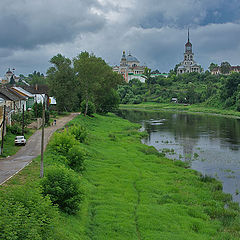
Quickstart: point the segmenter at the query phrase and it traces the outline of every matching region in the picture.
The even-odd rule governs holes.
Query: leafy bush
[[[33,115],[31,111],[25,111],[24,114],[24,126],[25,126],[31,123],[32,119],[33,119]],[[12,114],[11,118],[14,124],[15,123],[22,125],[22,113],[16,113]]]
[[[47,170],[46,175],[41,182],[44,196],[49,196],[52,202],[58,206],[63,212],[70,214],[75,214],[79,210],[79,206],[81,199],[82,194],[80,190],[80,181],[79,176],[72,170],[66,168],[62,166],[55,167],[57,166],[52,166]]]
[[[74,145],[78,144],[78,143],[74,136],[66,131],[65,129],[63,132],[59,133],[55,133],[53,138],[49,145],[50,145],[50,148],[55,152],[62,155],[67,156],[69,149],[73,147]]]
[[[54,233],[54,228],[56,223],[59,216],[58,213],[57,208],[53,207],[51,202],[49,198],[42,196],[39,189],[32,190],[31,188],[23,187],[18,187],[7,193],[2,192],[0,196],[0,239],[13,239],[24,240],[41,239],[46,240],[53,239]]]
[[[22,128],[19,124],[15,124],[11,126],[8,125],[7,127],[7,131],[10,131],[12,134],[17,135],[23,134],[22,133]]]
[[[88,108],[87,115],[90,116],[96,112],[95,106],[94,103],[93,103],[90,101],[88,101]],[[82,113],[85,113],[86,106],[86,102],[85,100],[81,102],[80,109]]]
[[[86,128],[82,126],[78,125],[74,125],[69,128],[69,132],[73,135],[74,135],[74,136],[78,141],[83,142],[86,140],[87,134]]]
[[[79,145],[74,145],[70,150],[69,148],[68,157],[67,155],[68,162],[68,166],[75,170],[81,171],[83,168],[83,163],[85,159],[87,154],[86,155],[86,150]]]

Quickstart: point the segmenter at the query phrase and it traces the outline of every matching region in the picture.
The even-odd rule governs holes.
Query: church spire
[[[189,27],[188,30],[188,42],[190,42],[189,35]]]

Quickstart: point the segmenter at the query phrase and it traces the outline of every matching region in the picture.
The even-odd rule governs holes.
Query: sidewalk
[[[19,172],[41,153],[41,135],[42,137],[41,129],[39,129],[29,138],[26,145],[24,146],[14,155],[5,159],[0,159],[0,185],[1,185]],[[44,151],[50,138],[55,131],[60,128],[65,127],[63,126],[79,114],[77,113],[73,113],[68,116],[63,117],[58,119],[56,123],[56,125],[48,126],[50,127],[45,128],[44,135]]]

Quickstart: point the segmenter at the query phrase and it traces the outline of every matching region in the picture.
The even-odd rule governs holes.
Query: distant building
[[[3,84],[5,84],[10,83],[11,79],[12,77],[16,83],[19,81],[20,77],[15,76],[14,71],[16,69],[12,69],[12,72],[9,67],[4,77],[2,78],[0,78],[0,82]]]
[[[137,58],[131,55],[130,52],[126,57],[125,51],[123,51],[122,57],[120,62],[120,66],[115,66],[113,67],[113,71],[118,73],[121,74],[124,78],[126,82],[129,82],[134,74],[135,75],[141,76],[143,73],[146,66],[140,66],[140,63]],[[131,77],[129,77],[130,75]]]
[[[185,45],[185,48],[184,59],[181,63],[177,70],[177,74],[181,74],[185,73],[196,72],[200,73],[201,71],[201,66],[197,64],[194,60],[194,53],[192,51],[192,45],[189,39],[189,29],[188,32],[188,41]]]
[[[142,82],[145,82],[145,78],[143,76],[144,71],[147,66],[141,66],[140,63],[137,58],[133,56],[129,53],[127,56],[125,53],[125,51],[123,51],[122,57],[119,66],[115,66],[112,68],[114,72],[116,72],[120,74],[124,77],[125,81],[128,82],[133,79],[138,79]],[[169,74],[163,73],[164,74],[158,73],[156,73],[151,75],[153,77],[162,76],[167,77],[168,75]]]
[[[234,72],[240,73],[240,66],[231,66],[230,72],[226,74],[223,75],[228,75]],[[215,67],[217,68],[213,68],[211,72],[212,75],[216,75],[223,74],[222,72],[221,74],[221,68],[219,67]]]

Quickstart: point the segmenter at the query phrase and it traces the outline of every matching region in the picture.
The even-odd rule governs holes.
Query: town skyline
[[[50,65],[49,61],[51,57],[59,53],[71,59],[82,51],[93,52],[96,56],[101,57],[111,66],[119,64],[123,50],[131,52],[140,62],[153,70],[157,69],[161,72],[167,72],[181,62],[184,51],[184,46],[187,41],[187,29],[190,28],[190,40],[193,45],[194,58],[206,71],[211,62],[218,64],[225,61],[233,65],[239,65],[240,45],[238,40],[240,36],[240,18],[238,14],[240,7],[240,3],[235,0],[226,1],[222,0],[214,0],[210,3],[205,0],[193,1],[184,0],[180,2],[175,0],[168,1],[164,0],[160,1],[150,0],[151,1],[140,0],[137,4],[135,0],[124,1],[93,0],[89,2],[73,0],[69,3],[54,0],[37,3],[29,0],[12,3],[4,0],[0,4],[1,9],[6,10],[1,14],[0,61],[0,77],[4,75],[8,68],[15,68],[16,75],[22,74],[27,75],[35,70],[45,74]]]

